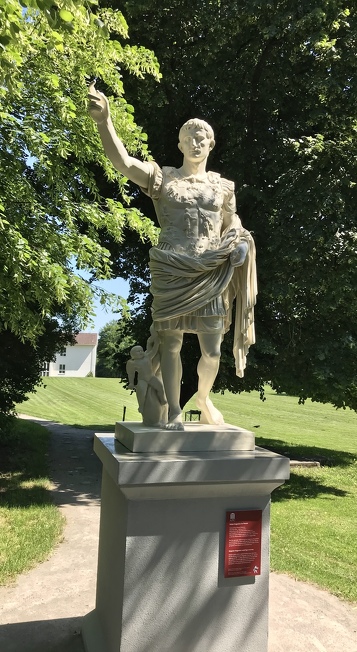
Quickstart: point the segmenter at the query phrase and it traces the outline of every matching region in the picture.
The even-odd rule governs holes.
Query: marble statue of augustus
[[[96,123],[105,151],[115,168],[140,187],[153,201],[161,229],[158,244],[150,249],[150,261],[153,327],[159,337],[160,368],[168,406],[167,429],[183,430],[182,413],[179,401],[182,370],[180,353],[185,332],[197,334],[202,355],[198,364],[198,387],[196,402],[201,414],[201,422],[217,425],[225,423],[223,417],[208,397],[219,369],[221,343],[231,324],[233,304],[235,298],[235,325],[233,354],[235,358],[237,375],[243,377],[249,346],[255,342],[254,323],[254,308],[256,297],[255,245],[252,236],[242,225],[236,211],[234,183],[223,178],[217,173],[206,170],[208,156],[215,144],[213,130],[205,121],[197,119],[190,120],[184,124],[179,133],[179,148],[184,157],[181,168],[167,167],[160,168],[155,162],[142,161],[130,156],[114,130],[107,98],[92,85],[89,89],[89,112]]]

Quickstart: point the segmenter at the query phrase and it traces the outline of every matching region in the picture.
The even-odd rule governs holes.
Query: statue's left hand
[[[248,243],[244,241],[243,241],[231,252],[230,257],[230,262],[233,267],[238,267],[243,265],[245,261],[247,253],[248,253]]]

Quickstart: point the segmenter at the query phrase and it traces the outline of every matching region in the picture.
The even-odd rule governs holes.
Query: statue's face
[[[139,347],[135,347],[135,349],[131,351],[131,358],[135,360],[140,359],[144,357],[144,353],[143,348],[138,346]]]
[[[183,154],[185,159],[198,162],[205,160],[208,156],[212,148],[212,140],[208,137],[207,132],[203,129],[198,129],[195,127],[190,127],[185,130],[180,139],[179,147]]]

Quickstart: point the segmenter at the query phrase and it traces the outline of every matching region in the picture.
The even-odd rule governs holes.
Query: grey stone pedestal
[[[289,477],[289,459],[259,448],[241,451],[185,452],[158,453],[154,452],[132,453],[112,436],[95,436],[95,451],[103,463],[102,494],[96,608],[83,619],[82,635],[86,652],[267,652],[268,627],[269,539],[269,509],[271,492]],[[224,578],[225,519],[227,510],[262,510],[262,543],[261,574],[257,576]]]

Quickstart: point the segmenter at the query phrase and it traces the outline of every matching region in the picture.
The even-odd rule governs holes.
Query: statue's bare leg
[[[182,413],[180,405],[180,393],[182,373],[182,369],[180,352],[182,347],[183,335],[182,331],[165,330],[159,332],[160,342],[160,362],[162,378],[168,404],[168,422],[165,428],[175,430],[183,430],[182,417]]]
[[[222,340],[222,335],[218,334],[198,333],[198,337],[202,355],[199,361],[197,369],[198,375],[198,391],[196,397],[196,402],[197,406],[201,412],[201,422],[216,425],[222,425],[224,421],[222,414],[214,406],[212,402],[208,397],[218,372],[220,360],[220,348]]]
[[[153,376],[150,380],[148,384],[152,386],[156,393],[159,401],[161,405],[166,405],[167,401],[163,385],[159,379],[159,378]]]
[[[148,385],[147,381],[139,380],[135,388],[137,400],[138,402],[138,410],[142,415],[143,413],[144,407],[147,390]]]

